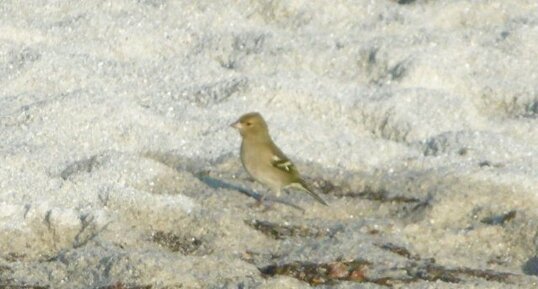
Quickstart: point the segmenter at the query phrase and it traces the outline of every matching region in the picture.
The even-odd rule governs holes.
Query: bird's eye
[[[251,122],[247,122],[246,124],[247,126],[251,126],[253,124]]]

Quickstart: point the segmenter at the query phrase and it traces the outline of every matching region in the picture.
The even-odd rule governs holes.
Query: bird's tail
[[[300,180],[297,187],[300,188],[308,193],[316,200],[320,203],[326,206],[329,206],[318,194],[314,193],[306,183],[302,180]]]

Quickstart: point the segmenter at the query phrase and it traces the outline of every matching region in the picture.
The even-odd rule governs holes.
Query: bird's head
[[[238,129],[242,137],[259,136],[264,136],[268,134],[268,130],[267,125],[260,113],[256,112],[251,112],[241,116],[237,121],[231,124],[232,127]]]

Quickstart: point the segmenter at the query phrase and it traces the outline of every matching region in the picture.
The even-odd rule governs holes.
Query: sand
[[[1,1],[0,10],[0,288],[311,288],[508,288],[536,288],[538,280],[538,3],[534,0],[344,1],[176,1],[158,0],[78,1],[28,1]],[[238,158],[240,136],[228,125],[243,113],[258,110],[266,119],[276,143],[289,155],[306,178],[330,206],[324,207],[302,192],[291,191],[272,203],[259,204],[253,196],[274,196],[245,173]]]

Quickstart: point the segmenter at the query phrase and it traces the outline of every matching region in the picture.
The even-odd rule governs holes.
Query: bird
[[[267,187],[279,196],[282,190],[288,188],[296,188],[306,192],[317,201],[325,206],[329,206],[321,197],[312,191],[303,179],[292,162],[276,145],[271,138],[267,124],[261,114],[257,112],[250,112],[243,115],[230,126],[238,130],[242,138],[240,153],[240,157],[243,167],[253,179]]]

